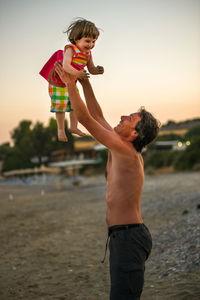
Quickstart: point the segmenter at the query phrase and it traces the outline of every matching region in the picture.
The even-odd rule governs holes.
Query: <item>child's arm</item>
[[[88,61],[87,66],[89,73],[95,75],[99,74],[103,74],[104,72],[104,68],[101,66],[95,66],[93,62],[92,57],[90,57],[92,58]]]
[[[85,70],[81,70],[79,71],[75,69],[71,66],[71,62],[73,57],[73,50],[70,46],[66,51],[64,55],[63,62],[63,67],[66,72],[76,77],[81,79],[85,79],[89,77],[89,75]]]

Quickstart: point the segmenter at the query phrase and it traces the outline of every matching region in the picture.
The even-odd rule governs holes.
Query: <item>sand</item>
[[[61,191],[57,190],[55,181],[39,184],[23,183],[19,184],[5,183],[0,184],[0,279],[0,300],[10,299],[41,300],[55,299],[72,300],[109,300],[109,267],[108,263],[109,251],[104,265],[101,263],[104,253],[107,231],[105,220],[106,211],[105,198],[106,188],[103,176],[99,175],[82,180],[80,186],[75,186],[64,180],[61,184]],[[200,209],[196,208],[200,201],[200,173],[181,173],[146,177],[143,195],[142,208],[144,221],[151,231],[153,239],[153,248],[150,258],[146,264],[145,283],[142,300],[189,299],[200,299],[200,269],[199,256],[200,250],[199,221]]]

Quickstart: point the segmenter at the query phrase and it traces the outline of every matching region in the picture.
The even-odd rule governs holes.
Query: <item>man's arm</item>
[[[112,129],[108,129],[103,126],[92,117],[83,101],[82,100],[77,90],[74,80],[76,78],[72,78],[69,74],[67,74],[59,63],[55,63],[55,69],[58,74],[63,82],[65,83],[68,90],[69,95],[71,104],[75,111],[78,120],[91,134],[91,135],[101,143],[110,149],[121,149],[123,142],[116,132]]]
[[[120,139],[119,137],[111,127],[107,128],[105,128],[107,127],[102,125],[93,118],[89,112],[85,104],[81,98],[77,90],[75,83],[67,83],[66,85],[69,93],[70,101],[75,112],[78,120],[90,133],[94,138],[104,145],[110,149],[119,148],[121,143],[120,144]]]
[[[96,98],[91,85],[88,79],[84,80],[81,80],[81,82],[88,109],[92,117],[103,126],[108,129],[111,130],[112,130],[112,128],[105,119],[101,108]]]

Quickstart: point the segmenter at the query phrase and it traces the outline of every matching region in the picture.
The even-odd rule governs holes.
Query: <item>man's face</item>
[[[121,119],[119,123],[116,127],[114,127],[115,132],[119,134],[121,136],[125,138],[129,138],[133,137],[134,140],[134,133],[136,133],[135,128],[137,124],[141,119],[139,113],[134,113],[127,116],[121,116]],[[137,138],[137,135],[136,136]]]
[[[96,40],[97,39],[95,39],[88,37],[82,37],[81,39],[76,41],[76,46],[84,53],[89,53],[89,51],[93,48],[94,48]]]

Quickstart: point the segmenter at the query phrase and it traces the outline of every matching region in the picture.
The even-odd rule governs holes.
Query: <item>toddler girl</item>
[[[99,35],[99,31],[96,27],[94,23],[81,18],[72,23],[65,32],[68,36],[69,40],[72,44],[66,45],[63,52],[60,50],[55,53],[46,64],[41,71],[40,74],[44,77],[49,81],[49,92],[51,99],[51,112],[55,112],[56,116],[58,132],[58,140],[61,141],[67,142],[67,138],[65,132],[64,123],[65,125],[65,112],[70,112],[70,125],[69,132],[77,134],[81,136],[86,135],[77,128],[77,123],[76,112],[72,108],[70,104],[69,97],[67,89],[60,79],[58,75],[54,72],[54,64],[56,60],[62,60],[63,55],[63,67],[66,72],[80,79],[84,79],[89,77],[89,74],[83,69],[86,65],[90,74],[103,74],[104,70],[102,66],[95,66],[92,58],[91,49],[94,48],[97,39]]]

